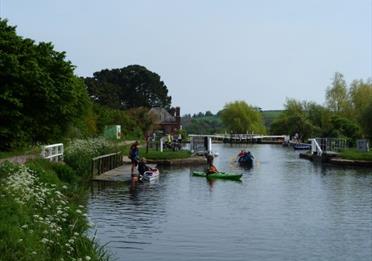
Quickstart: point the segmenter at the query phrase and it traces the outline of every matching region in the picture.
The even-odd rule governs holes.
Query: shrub
[[[101,137],[100,138],[82,139],[78,139],[73,141],[67,146],[65,151],[64,160],[71,168],[75,170],[78,175],[86,178],[90,177],[91,165],[92,158],[101,155],[107,154],[112,152],[116,152],[116,147],[105,139]]]
[[[51,169],[58,164],[39,160],[31,162],[28,166],[23,166],[6,163],[0,166],[0,235],[1,239],[0,250],[2,260],[76,260],[80,258],[92,260],[100,260],[107,259],[107,255],[98,246],[95,242],[87,237],[86,232],[88,228],[84,206],[78,204],[65,194],[71,193],[71,187],[62,183]]]

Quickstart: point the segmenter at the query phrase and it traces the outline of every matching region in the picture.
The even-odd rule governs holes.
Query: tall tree
[[[350,85],[349,93],[350,101],[352,105],[353,112],[353,116],[355,116],[360,122],[363,113],[372,102],[372,81],[371,79],[365,82],[362,80],[354,80]]]
[[[302,139],[305,140],[311,136],[314,129],[314,127],[307,114],[306,108],[306,103],[298,101],[294,99],[287,99],[285,106],[284,104],[285,109],[281,115],[273,123],[271,127],[271,132],[275,134],[288,134],[293,136],[295,133],[299,134]],[[308,104],[307,106],[313,106]]]
[[[342,74],[337,72],[336,72],[332,82],[331,86],[328,87],[326,93],[326,102],[329,109],[337,113],[344,113],[344,114],[349,112],[350,107],[347,90],[347,86]]]
[[[69,127],[82,118],[87,107],[89,100],[84,83],[74,75],[74,67],[70,62],[65,60],[65,53],[55,51],[52,44],[42,42],[37,44],[32,40],[18,36],[14,27],[8,25],[7,20],[0,19],[0,149],[9,149],[26,143],[47,142],[61,137]]]
[[[370,103],[363,111],[361,115],[361,125],[363,128],[365,136],[372,140],[372,103]]]
[[[150,71],[144,67],[139,65],[131,65],[120,69],[104,70],[94,73],[93,77],[84,78],[88,88],[88,92],[95,102],[117,109],[127,109],[139,107],[163,107],[168,109],[171,104],[171,96],[168,96],[168,90],[166,85],[160,79],[159,75]]]
[[[266,132],[262,118],[260,112],[255,108],[249,105],[243,101],[234,101],[236,102],[229,103],[225,105],[220,117],[221,117],[222,121],[227,129],[235,133],[244,133],[249,132],[260,133],[264,133]]]

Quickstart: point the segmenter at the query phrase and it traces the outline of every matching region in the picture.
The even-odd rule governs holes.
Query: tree
[[[331,86],[328,87],[326,93],[326,102],[329,109],[334,112],[339,113],[348,113],[350,109],[350,106],[348,98],[347,90],[347,86],[342,74],[336,72]]]
[[[361,120],[364,133],[368,138],[372,139],[372,103],[370,103],[363,111],[361,115]]]
[[[162,107],[169,109],[171,102],[171,98],[168,94],[167,86],[160,79],[159,75],[150,71],[144,67],[139,65],[132,65],[119,69],[114,69],[110,70],[106,69],[99,72],[95,72],[92,77],[85,78],[85,82],[87,85],[89,94],[96,103],[118,109],[127,109],[139,107]]]
[[[235,133],[244,133],[248,132],[261,133],[265,133],[265,129],[261,115],[259,111],[245,102],[243,101],[234,101],[236,102],[229,103],[225,105],[223,110],[221,116],[222,121],[227,129]]]
[[[350,101],[352,105],[353,112],[353,116],[355,116],[360,122],[363,113],[370,104],[372,104],[372,80],[365,82],[362,80],[355,80],[351,83],[349,93]]]
[[[213,116],[213,113],[212,112],[208,110],[208,111],[205,112],[205,116]]]
[[[294,99],[287,99],[285,106],[284,104],[285,109],[283,113],[272,123],[271,130],[272,134],[288,134],[294,136],[297,132],[300,136],[304,141],[312,135],[315,128],[310,120],[306,110],[306,106],[310,107],[315,105],[313,103],[312,105],[301,102]]]
[[[361,130],[358,124],[354,121],[342,116],[336,114],[331,117],[332,128],[329,131],[331,132],[327,135],[330,137],[334,137],[347,138],[354,140],[357,138],[361,136]]]
[[[61,138],[69,127],[82,120],[88,107],[89,100],[84,83],[74,75],[74,67],[70,62],[65,60],[65,53],[55,51],[52,44],[41,42],[37,44],[32,40],[18,36],[14,27],[8,25],[6,20],[0,19],[0,149],[7,150],[24,144],[53,141]]]

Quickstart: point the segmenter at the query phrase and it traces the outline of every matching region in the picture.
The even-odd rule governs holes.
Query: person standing
[[[134,174],[134,170],[137,166],[139,161],[139,151],[138,147],[139,143],[138,141],[135,141],[131,146],[130,148],[128,157],[131,159],[131,176],[133,177],[138,175],[136,174]]]

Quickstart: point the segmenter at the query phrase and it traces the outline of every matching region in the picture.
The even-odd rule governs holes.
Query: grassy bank
[[[12,164],[7,162],[0,165],[0,245],[1,260],[107,260],[108,256],[101,247],[87,235],[88,224],[84,202],[86,191],[79,183],[80,178],[73,169],[68,166],[41,160],[30,161],[26,166]]]
[[[345,150],[340,153],[340,156],[345,159],[356,160],[363,160],[372,161],[372,151],[366,152],[362,152],[355,150],[349,149],[351,150]]]
[[[146,153],[146,148],[140,148],[140,155],[141,157],[145,157],[146,159],[159,160],[181,159],[182,159],[191,157],[191,152],[189,151],[184,150],[176,151],[167,150],[162,152],[151,149]]]
[[[155,150],[157,149],[149,148],[147,153],[146,151],[146,146],[145,144],[139,147],[139,151],[140,157],[145,157],[146,159],[159,160],[181,159],[188,158],[192,155],[190,151],[184,150],[177,151],[169,150],[166,149],[162,152]],[[122,155],[128,155],[129,151],[130,145],[123,145],[125,146],[120,146],[120,150],[122,153]]]

